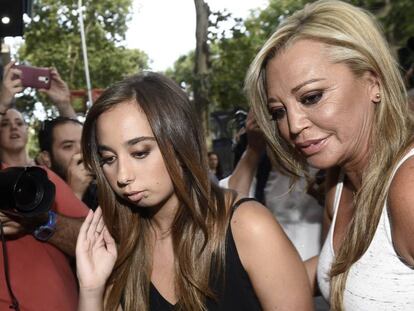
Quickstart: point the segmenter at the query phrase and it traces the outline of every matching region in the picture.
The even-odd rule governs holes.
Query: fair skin
[[[66,172],[73,156],[80,152],[80,144],[82,129],[82,125],[69,121],[55,126],[52,132],[52,137],[51,152],[43,151],[43,159],[48,167],[52,169],[60,176],[64,179],[66,179]]]
[[[367,72],[358,77],[354,75],[346,64],[328,62],[329,56],[326,48],[322,43],[310,40],[299,40],[273,58],[266,67],[268,102],[268,108],[283,138],[297,148],[306,158],[310,165],[320,169],[328,169],[326,207],[324,221],[324,231],[325,237],[333,216],[333,202],[339,166],[345,174],[345,181],[337,216],[333,238],[333,246],[335,253],[337,253],[353,215],[353,193],[361,188],[362,175],[367,166],[369,159],[370,132],[373,121],[376,105],[380,104],[375,96],[380,91],[378,79],[374,74]],[[414,196],[410,190],[414,185],[413,174],[414,162],[411,158],[399,170],[391,185],[389,196],[390,209],[393,227],[393,240],[397,252],[413,265],[414,247],[411,240],[414,224],[414,212],[409,207],[414,203]],[[313,258],[306,263],[311,284],[315,285],[317,258]]]
[[[70,91],[68,86],[64,80],[61,77],[59,73],[56,68],[52,67],[50,69],[50,75],[51,81],[49,89],[39,89],[39,91],[46,94],[52,101],[58,110],[61,116],[70,117],[76,117],[76,113],[70,101]]]
[[[146,117],[135,102],[125,102],[102,114],[97,120],[97,137],[100,148],[104,174],[113,190],[138,208],[149,210],[152,215],[153,229],[153,257],[151,281],[163,297],[173,305],[179,300],[174,281],[174,253],[170,230],[179,202],[162,156]],[[235,213],[230,224],[241,261],[251,280],[255,291],[262,305],[265,310],[312,310],[310,290],[302,264],[297,253],[272,215],[261,205],[255,202],[245,202]],[[105,282],[111,271],[116,258],[116,250],[113,246],[113,240],[105,230],[101,233],[101,228],[96,229],[99,223],[104,229],[101,212],[89,217],[82,227],[77,243],[78,276],[80,284],[80,295],[79,310],[102,310]],[[103,259],[107,264],[99,266]],[[107,124],[117,124],[116,128]]]
[[[21,72],[20,70],[12,67],[15,62],[9,62],[4,68],[2,82],[0,92],[0,112],[5,112],[10,106],[15,94],[23,91],[22,82],[20,78]]]
[[[10,166],[20,166],[33,165],[34,163],[32,159],[30,159],[26,150],[26,146],[28,139],[28,127],[21,113],[15,109],[8,109],[6,113],[2,118],[0,122],[0,141],[1,157],[2,161]]]
[[[82,132],[82,127],[80,124],[70,121],[58,125],[53,128],[51,152],[45,151],[41,151],[42,162],[65,180],[79,199],[82,199],[83,195],[93,178],[92,174],[84,166],[80,152],[80,144]]]

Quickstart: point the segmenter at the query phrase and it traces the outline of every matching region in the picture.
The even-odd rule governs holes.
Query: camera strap
[[[10,297],[12,301],[12,304],[8,307],[17,311],[20,311],[19,303],[16,297],[15,296],[13,291],[11,287],[9,273],[8,257],[7,250],[7,244],[5,240],[5,237],[3,229],[3,224],[0,220],[0,233],[2,245],[3,253],[4,272],[6,281],[6,283]]]

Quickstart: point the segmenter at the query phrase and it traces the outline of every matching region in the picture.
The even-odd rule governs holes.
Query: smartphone
[[[24,65],[14,65],[14,67],[22,71],[21,78],[23,87],[30,87],[40,89],[50,89],[51,78],[50,69],[48,68],[35,67]]]

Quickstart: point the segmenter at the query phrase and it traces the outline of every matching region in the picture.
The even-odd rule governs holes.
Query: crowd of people
[[[410,109],[412,94],[406,91],[405,80],[374,17],[365,10],[339,0],[320,0],[307,5],[284,19],[262,47],[251,64],[245,80],[245,89],[250,108],[244,129],[243,150],[230,176],[223,176],[217,151],[209,151],[194,107],[188,96],[175,82],[159,73],[145,72],[129,77],[108,87],[87,112],[85,122],[81,123],[71,105],[69,88],[55,68],[51,68],[51,88],[43,90],[58,110],[60,116],[43,121],[37,133],[40,153],[33,159],[27,154],[28,126],[22,114],[13,105],[13,97],[23,90],[20,71],[11,64],[5,65],[0,93],[0,163],[2,171],[12,167],[41,167],[56,187],[51,210],[31,219],[0,209],[1,238],[0,254],[0,310],[211,310],[320,310],[312,297],[321,295],[333,311],[413,310],[414,306],[414,246],[410,238],[414,233],[414,197],[411,193],[414,162],[413,119]]]

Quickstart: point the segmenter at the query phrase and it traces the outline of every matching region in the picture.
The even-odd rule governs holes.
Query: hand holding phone
[[[20,77],[21,71],[15,68],[14,67],[14,62],[10,62],[4,67],[3,72],[3,78],[0,84],[0,112],[3,112],[7,110],[12,102],[15,95],[23,90],[21,83]]]
[[[20,70],[21,74],[20,78],[22,82],[22,87],[30,87],[40,89],[49,89],[51,81],[51,73],[49,68],[34,67],[30,66],[22,65],[14,65],[13,67]]]

